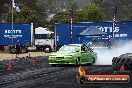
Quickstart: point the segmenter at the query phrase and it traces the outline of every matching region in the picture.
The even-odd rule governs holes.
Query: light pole
[[[14,0],[12,0],[12,8],[11,6],[12,14],[12,23],[11,21],[12,25],[12,30],[11,28],[12,32],[12,46],[13,44],[13,31],[14,27],[13,22],[14,18],[13,20],[13,14],[14,16],[13,12]]]
[[[113,22],[112,27],[113,25],[112,30],[112,38],[114,38],[114,34],[115,26],[116,19],[117,7],[114,7],[113,18]]]
[[[70,14],[70,44],[72,44],[72,37],[73,25],[73,9],[71,9],[69,10]]]

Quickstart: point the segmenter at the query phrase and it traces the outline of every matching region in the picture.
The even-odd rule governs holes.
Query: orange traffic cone
[[[36,59],[33,58],[32,61],[32,66],[36,66]]]
[[[7,66],[8,66],[7,70],[12,70],[12,66],[13,68],[11,61],[9,59]]]

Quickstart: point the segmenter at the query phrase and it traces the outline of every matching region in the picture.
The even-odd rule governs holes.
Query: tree
[[[96,21],[97,22],[103,21],[104,15],[100,8],[97,4],[92,3],[90,4],[89,4],[85,7],[81,9],[83,10],[81,10],[77,13],[81,15],[81,21],[85,21],[88,22],[88,21],[92,22]]]
[[[35,10],[37,6],[36,5],[36,0],[15,0],[16,3],[20,3],[26,6],[31,9],[34,9]]]
[[[126,17],[123,19],[127,21],[132,21],[132,13],[131,13]]]
[[[61,12],[56,14],[51,21],[51,23],[54,23],[52,24],[57,23],[69,23],[69,14],[66,10],[65,12]]]
[[[68,3],[67,8],[68,9],[77,10],[78,8],[76,0],[66,0],[68,1],[67,5]]]
[[[54,23],[52,24],[57,23],[70,23],[70,17],[74,18],[73,19],[73,23],[82,22],[82,21],[87,22],[91,22],[89,21],[93,22],[95,21],[98,22],[103,21],[103,16],[104,18],[103,12],[101,11],[99,6],[95,4],[91,3],[93,4],[89,4],[85,7],[80,10],[73,10],[73,9],[69,11],[67,11],[61,12],[56,14],[51,21],[51,23]]]
[[[9,8],[8,9],[10,1],[10,0],[0,0],[0,21],[5,20],[3,19],[5,16],[6,13],[7,15]]]
[[[130,13],[132,13],[132,0],[103,0],[102,5],[103,10],[104,8],[103,12],[104,10],[106,17],[105,15],[105,20],[108,20],[106,21],[111,20],[112,20],[113,8],[114,7],[116,6],[117,8],[117,14],[116,19],[119,21],[125,21],[127,17],[129,14]]]
[[[18,12],[14,10],[13,14],[14,12],[13,18],[14,18],[13,22],[16,23],[25,23],[23,22],[29,23],[33,23],[35,27],[41,26],[45,27],[44,26],[46,22],[45,18],[44,20],[43,17],[41,15],[37,14],[37,12],[33,10],[32,10],[27,7],[23,5],[21,6],[22,8],[21,7],[20,12]],[[8,20],[6,21],[11,23],[11,15],[12,17],[11,13],[11,11],[8,15]]]

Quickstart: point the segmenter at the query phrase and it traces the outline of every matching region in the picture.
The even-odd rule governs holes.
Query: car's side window
[[[82,49],[84,50],[82,51],[87,51],[92,52],[92,49],[91,48],[84,45],[83,45]]]
[[[93,50],[91,48],[86,46],[87,47],[87,51],[92,52]]]
[[[81,46],[81,51],[87,51],[86,47],[85,46]]]

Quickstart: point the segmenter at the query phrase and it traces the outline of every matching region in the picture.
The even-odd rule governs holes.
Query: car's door
[[[86,58],[88,63],[89,62],[90,62],[93,57],[93,50],[89,47],[85,46],[86,48],[85,47],[86,51],[86,57],[88,58]]]
[[[87,60],[88,56],[88,52],[87,49],[85,45],[84,45],[82,46],[81,47],[81,63],[84,63],[88,62],[88,58]]]

